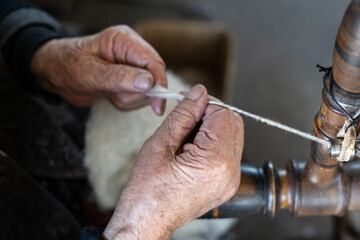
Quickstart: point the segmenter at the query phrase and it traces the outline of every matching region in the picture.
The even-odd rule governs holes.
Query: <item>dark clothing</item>
[[[14,240],[25,239],[29,240],[36,239],[40,240],[43,239],[60,240],[64,239],[75,240],[80,239],[79,224],[64,206],[58,201],[54,197],[23,170],[8,156],[4,153],[0,151],[0,194],[1,192],[0,203],[1,214],[0,221],[0,239]]]
[[[92,227],[85,227],[83,230],[82,236],[82,240],[97,240],[101,239],[101,235],[104,230],[104,228]]]
[[[34,53],[42,44],[49,40],[56,38],[64,37],[65,35],[61,28],[61,25],[53,18],[49,15],[33,7],[14,0],[1,0],[0,5],[0,44],[1,54],[5,63],[7,64],[14,78],[23,90],[33,93],[40,93],[41,91],[35,83],[30,70],[30,64]]]
[[[0,19],[5,16],[5,15],[13,10],[17,10],[16,9],[29,7],[30,6],[26,4],[15,0],[1,0],[0,3]]]
[[[30,66],[33,55],[40,46],[47,41],[65,36],[60,25],[55,19],[38,9],[15,0],[0,0],[0,213],[0,239],[14,240],[23,239],[29,240],[44,239],[81,239],[81,226],[89,224],[79,216],[79,207],[74,205],[74,198],[72,193],[82,190],[82,186],[74,190],[73,186],[69,186],[68,182],[86,179],[86,172],[82,163],[83,154],[84,122],[87,115],[87,109],[78,109],[56,99],[57,105],[48,104],[51,95],[43,92],[37,87],[30,70]],[[83,234],[85,239],[100,239],[93,228],[86,228]],[[98,238],[89,238],[94,235]]]

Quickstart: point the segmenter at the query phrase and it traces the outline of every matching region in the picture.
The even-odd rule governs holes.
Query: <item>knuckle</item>
[[[229,198],[233,196],[236,192],[238,188],[238,184],[240,181],[240,176],[241,174],[240,169],[240,165],[235,165],[235,161],[231,161],[233,162],[224,162],[218,170],[222,175],[224,179],[223,181],[228,182],[228,196],[225,197],[228,198]]]
[[[118,110],[123,110],[123,111],[127,110],[126,105],[125,105],[118,101],[114,101],[113,104]]]
[[[179,118],[194,119],[196,119],[195,113],[190,110],[186,107],[181,105],[179,105],[173,110],[173,114],[171,114],[171,117],[175,119],[175,120]]]
[[[117,96],[116,98],[116,102],[120,105],[124,107],[129,105],[129,103],[131,103],[130,99],[126,97],[122,96]]]
[[[234,117],[236,122],[238,125],[239,126],[243,126],[244,124],[243,119],[238,113],[234,113]]]
[[[204,139],[208,140],[207,141],[207,145],[214,147],[211,149],[218,151],[218,147],[217,147],[220,140],[217,135],[216,132],[209,130],[201,130],[200,129],[199,134],[203,135]]]
[[[145,141],[143,145],[145,147],[150,147],[150,149],[152,149],[154,145],[155,140],[154,139],[153,135],[149,137],[145,140]]]
[[[163,69],[165,70],[166,68],[166,64],[159,54],[159,53],[155,51],[155,56],[157,59],[155,62]]]
[[[146,68],[149,69],[160,69],[165,71],[166,67],[166,65],[164,61],[161,57],[159,53],[150,45],[149,44],[148,51],[149,49],[148,62],[146,65]]]
[[[116,70],[114,74],[110,73],[108,73],[108,78],[112,84],[113,89],[114,91],[118,91],[120,92],[125,90],[129,87],[127,83],[130,82],[130,78],[132,77],[132,73],[130,69],[129,71],[129,68],[119,66]]]
[[[223,113],[227,120],[228,121],[232,121],[234,119],[234,115],[232,110],[222,108],[224,109],[222,110],[226,112],[224,113]]]
[[[120,28],[126,31],[133,31],[131,27],[129,25],[123,24],[118,26],[120,27],[118,28]]]
[[[244,126],[242,118],[238,119],[240,120],[236,120],[236,126],[239,133],[243,134],[244,130]]]
[[[101,32],[102,35],[106,35],[115,36],[119,34],[122,36],[127,36],[128,34],[135,33],[131,27],[127,25],[114,25],[116,26],[112,26],[105,29]]]
[[[109,27],[103,30],[101,33],[105,35],[112,35],[117,32],[117,26],[113,26]]]
[[[229,165],[227,161],[223,161],[218,165],[218,169],[217,169],[220,173],[227,174],[229,171],[230,170]]]
[[[124,111],[128,110],[128,107],[129,105],[123,102],[122,98],[121,98],[115,95],[111,95],[110,97],[109,95],[109,99],[110,101],[113,105],[115,107],[119,110]]]

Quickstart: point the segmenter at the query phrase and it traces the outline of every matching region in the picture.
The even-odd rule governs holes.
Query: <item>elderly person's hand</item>
[[[157,52],[145,41],[130,28],[126,26],[114,26],[106,29],[98,34],[90,36],[53,40],[46,43],[37,50],[31,63],[31,68],[39,84],[46,90],[57,94],[61,96],[70,103],[77,105],[90,105],[99,94],[105,94],[115,107],[121,110],[127,110],[139,108],[150,103],[155,113],[161,115],[164,111],[164,101],[156,98],[150,99],[143,94],[156,84],[166,87],[167,83],[165,71],[165,64]]]
[[[240,163],[243,146],[243,123],[241,117],[229,110],[212,105],[207,106],[208,96],[205,87],[198,85],[193,88],[170,114],[155,133],[146,141],[139,154],[127,184],[123,191],[114,214],[104,233],[105,239],[170,239],[173,231],[205,213],[209,210],[225,202],[234,195],[240,184]]]

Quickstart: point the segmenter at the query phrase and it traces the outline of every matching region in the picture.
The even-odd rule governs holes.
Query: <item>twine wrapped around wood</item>
[[[354,151],[356,144],[356,130],[355,125],[351,125],[351,121],[350,120],[346,120],[341,130],[338,132],[337,137],[339,138],[343,138],[341,151],[337,159],[340,162],[349,162]]]

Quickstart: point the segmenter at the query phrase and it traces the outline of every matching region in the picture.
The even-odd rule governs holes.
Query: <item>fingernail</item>
[[[162,113],[160,109],[157,109],[155,113],[157,116],[162,116],[163,115],[163,111]]]
[[[192,100],[196,100],[200,98],[202,95],[204,91],[204,87],[203,87],[200,85],[196,85],[184,96],[187,98]]]
[[[141,90],[146,90],[150,88],[150,77],[148,75],[144,74],[138,74],[134,82],[135,87]]]

